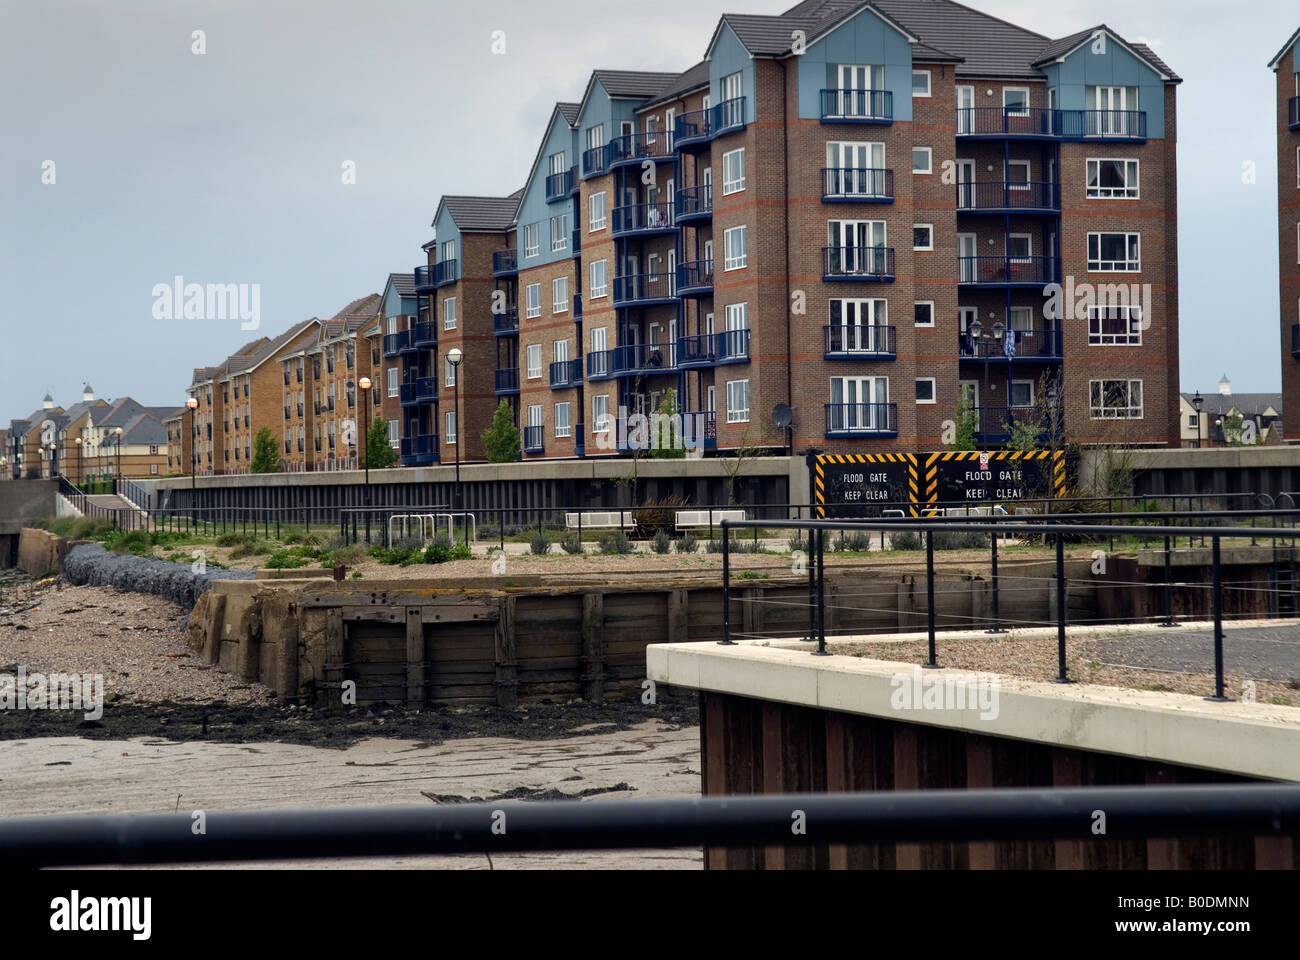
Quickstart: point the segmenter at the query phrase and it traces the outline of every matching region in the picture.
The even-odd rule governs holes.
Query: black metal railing
[[[892,169],[852,167],[822,168],[823,200],[830,201],[891,202],[894,198],[894,175]]]
[[[1039,286],[1060,282],[1060,261],[1057,257],[1035,256],[1016,257],[1002,256],[967,256],[958,258],[958,283],[964,285],[1014,286],[1018,285]]]
[[[896,356],[896,327],[889,325],[865,324],[832,324],[824,327],[825,347],[824,355],[827,359],[886,358],[891,359]]]
[[[958,212],[1044,211],[1060,212],[1060,185],[1054,182],[1034,181],[976,181],[956,184],[956,202]]]
[[[895,436],[898,431],[898,403],[879,402],[875,403],[834,403],[825,405],[825,436],[829,438],[869,436]]]
[[[820,91],[821,103],[821,121],[826,122],[848,122],[893,123],[893,94],[888,90],[854,89],[824,89]]]
[[[824,281],[846,280],[892,282],[895,278],[895,252],[892,247],[874,246],[831,246],[822,248]]]
[[[977,340],[967,334],[958,334],[960,359],[974,359],[1004,360],[1019,359],[1062,360],[1062,336],[1060,330],[1007,330],[1005,336],[997,338],[984,336]]]

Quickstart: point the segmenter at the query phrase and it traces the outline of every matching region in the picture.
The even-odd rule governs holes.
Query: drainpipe
[[[788,72],[786,60],[780,60],[783,75],[782,96],[783,141],[783,211],[785,275],[785,329],[787,368],[786,374],[787,402],[793,408],[792,383],[792,346],[789,267],[790,263],[789,198],[789,141],[788,118]],[[786,427],[787,455],[793,457],[793,437],[792,428]]]

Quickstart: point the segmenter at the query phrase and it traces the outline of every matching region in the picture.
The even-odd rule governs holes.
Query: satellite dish
[[[782,403],[778,403],[774,408],[772,416],[774,422],[779,429],[787,429],[793,424],[793,414],[792,409],[788,404]]]

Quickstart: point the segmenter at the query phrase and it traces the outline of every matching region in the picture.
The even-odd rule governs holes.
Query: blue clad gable
[[[724,22],[716,43],[713,48],[709,66],[711,104],[716,105],[723,101],[721,86],[721,78],[741,72],[741,92],[745,99],[745,110],[744,119],[746,124],[755,122],[755,78],[754,63],[747,50],[728,24]]]
[[[443,205],[438,217],[433,224],[437,243],[436,250],[436,259],[440,262],[443,242],[455,239],[457,258],[461,259],[463,248],[460,231],[454,220],[448,207]]]
[[[821,115],[821,90],[830,88],[831,67],[838,64],[870,65],[884,68],[884,88],[892,93],[894,120],[907,122],[913,119],[911,89],[912,51],[910,42],[893,27],[867,9],[807,48],[804,54],[798,57],[798,116],[804,119],[819,119]]]
[[[411,316],[418,314],[417,297],[403,297],[399,294],[395,285],[390,281],[386,287],[383,299],[383,311],[385,317],[405,315]]]
[[[546,182],[550,172],[550,157],[558,152],[566,155],[566,168],[581,163],[581,157],[575,153],[576,136],[562,116],[557,110],[542,147],[533,176],[526,185],[522,203],[518,213],[517,255],[520,268],[530,268],[566,259],[571,255],[567,247],[563,251],[552,252],[551,217],[569,213],[571,219],[572,200],[568,198],[548,204],[546,197]],[[528,259],[524,255],[524,226],[539,224],[539,254]],[[568,229],[572,230],[574,224],[568,223]]]
[[[1049,87],[1057,87],[1057,107],[1067,110],[1095,109],[1095,104],[1087,99],[1087,88],[1094,86],[1138,87],[1138,103],[1136,109],[1146,112],[1149,139],[1162,139],[1165,128],[1164,107],[1164,82],[1149,65],[1108,37],[1103,54],[1094,52],[1094,43],[1088,42],[1065,58],[1064,62],[1048,64],[1043,69]]]

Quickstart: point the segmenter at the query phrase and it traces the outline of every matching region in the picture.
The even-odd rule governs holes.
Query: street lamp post
[[[196,489],[196,452],[197,444],[194,429],[194,421],[196,410],[198,406],[198,401],[195,397],[191,396],[186,399],[186,406],[190,415],[190,422],[189,431],[191,450],[191,485],[192,489],[191,498],[191,530],[196,509],[197,496]]]
[[[1198,390],[1192,400],[1192,404],[1197,414],[1197,446],[1202,448],[1201,435],[1202,409],[1204,401]]]
[[[47,447],[50,456],[51,466],[51,479],[58,476],[57,444],[52,440]]]
[[[83,441],[82,437],[76,437],[75,441],[77,452],[77,466],[75,474],[77,486],[80,485],[82,477],[82,463]]]
[[[458,347],[454,347],[447,353],[447,361],[452,364],[453,370],[454,405],[454,419],[456,428],[455,449],[455,509],[459,511],[463,510],[463,500],[460,475],[459,438],[459,366],[463,359],[463,353]],[[468,525],[466,529],[468,536]]]
[[[117,464],[116,475],[114,487],[114,493],[118,492],[118,485],[122,479],[121,452],[122,435],[123,431],[121,427],[116,427],[114,433],[116,446]]]
[[[368,396],[372,381],[367,377],[361,377],[358,382],[363,397],[362,435],[360,454],[363,460],[365,475],[364,502],[367,509],[366,516],[367,543],[369,542],[370,532],[370,517],[371,493],[369,483],[368,442]],[[356,440],[354,429],[353,438],[354,444]]]

